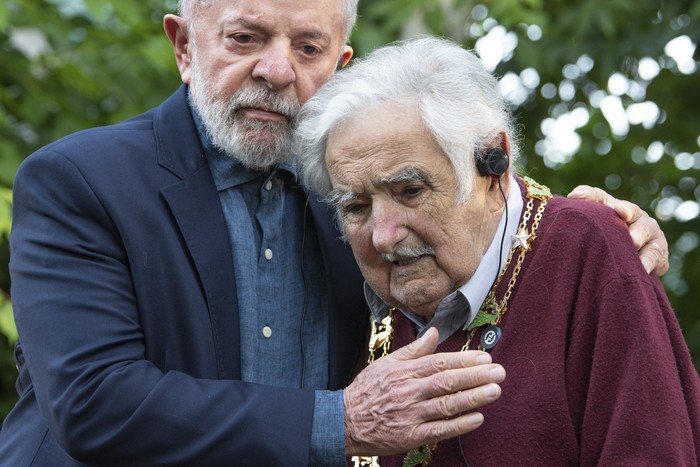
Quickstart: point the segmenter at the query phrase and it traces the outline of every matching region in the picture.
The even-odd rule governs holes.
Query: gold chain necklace
[[[527,190],[527,204],[515,237],[517,245],[511,249],[507,260],[497,280],[489,292],[477,314],[468,327],[468,337],[461,351],[468,350],[470,342],[477,330],[483,326],[497,326],[507,310],[507,304],[521,269],[525,256],[534,240],[547,203],[552,196],[548,188],[527,177],[523,177]],[[496,298],[496,292],[502,280],[508,271],[514,256],[516,263],[510,277],[506,291],[500,301]],[[539,204],[531,224],[528,229],[535,202]],[[477,350],[485,350],[483,343],[477,346]]]
[[[514,238],[517,243],[511,250],[505,265],[469,327],[467,331],[467,339],[461,351],[468,350],[471,341],[478,329],[484,326],[497,326],[507,310],[507,304],[522,267],[525,256],[534,240],[547,203],[552,196],[548,188],[527,177],[522,177],[527,189],[527,204],[516,234]],[[368,364],[374,362],[377,351],[381,350],[380,357],[389,355],[394,334],[393,317],[398,308],[390,307],[385,318],[378,322],[370,314],[371,332],[369,346]],[[408,452],[403,461],[403,467],[428,466],[438,448],[438,443],[431,443]],[[352,460],[355,467],[380,467],[378,456],[353,456]],[[501,282],[505,277],[514,258],[516,262],[509,279],[507,289],[500,301],[496,298],[496,292]],[[476,347],[480,350],[485,350],[482,335],[482,342]],[[534,218],[531,217],[536,202],[538,206]]]

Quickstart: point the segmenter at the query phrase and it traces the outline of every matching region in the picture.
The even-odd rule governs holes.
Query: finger
[[[425,356],[433,354],[437,347],[439,340],[439,333],[436,328],[430,327],[420,338],[390,354],[390,358],[396,360],[413,360]]]
[[[435,354],[439,338],[439,334],[436,328],[431,327],[418,339],[406,346],[397,350],[385,358],[392,360],[403,361],[412,360],[415,364],[413,376],[417,378],[426,377],[445,370],[464,368],[491,363],[491,356],[486,352],[472,350],[463,352],[443,352]]]
[[[596,196],[599,197],[602,190],[597,189],[588,185],[578,185],[569,193],[568,197],[576,199],[587,199],[599,202],[602,200],[597,199]]]
[[[501,394],[501,387],[496,384],[489,384],[484,386],[450,395],[430,401],[431,407],[425,408],[428,412],[418,418],[426,421],[418,426],[414,434],[420,440],[419,444],[435,442],[455,437],[472,431],[480,426],[483,422],[483,415],[472,410],[488,405],[498,399]]]
[[[484,418],[483,414],[476,412],[471,412],[449,419],[437,420],[423,424],[417,427],[414,434],[416,440],[414,448],[424,444],[429,444],[453,438],[473,431],[483,424]]]
[[[444,352],[423,356],[412,361],[413,365],[411,368],[413,378],[426,378],[450,370],[457,370],[471,368],[483,365],[489,365],[492,361],[491,357],[488,353],[480,351],[471,350],[462,352]]]
[[[493,383],[492,383],[447,395],[432,399],[423,404],[425,413],[421,418],[425,420],[438,420],[447,418],[451,418],[462,413],[472,411],[492,403],[500,398],[502,392],[500,385]]]
[[[607,194],[607,200],[605,204],[614,209],[617,215],[628,225],[633,224],[646,214],[638,205],[624,200],[619,200]]]
[[[644,216],[638,220],[629,227],[631,237],[635,247],[640,250],[649,243],[655,243],[663,255],[668,254],[668,244],[659,224],[652,216]]]
[[[629,224],[629,231],[633,242],[640,254],[640,258],[648,274],[653,272],[660,276],[666,273],[669,267],[669,262],[668,243],[656,219],[648,215],[636,205],[632,205],[637,211],[633,217]]]
[[[499,399],[502,393],[501,386],[495,383],[492,383],[467,391],[462,391],[447,397],[448,401],[444,404],[450,411],[450,416],[480,408],[492,403]],[[505,377],[505,372],[502,376]]]
[[[659,238],[655,238],[653,224],[656,224],[656,229],[660,234],[660,228],[658,228],[658,223],[650,217],[645,217],[647,218],[640,219],[629,226],[629,233],[632,239],[634,245],[637,250],[641,251],[645,245],[652,241],[665,242],[665,239]]]
[[[568,198],[577,199],[581,199],[601,203],[605,203],[606,199],[609,195],[604,190],[594,187],[587,185],[580,185],[576,187],[569,193]]]
[[[654,272],[660,276],[666,273],[669,267],[669,259],[668,244],[664,235],[656,219],[649,216],[645,216],[629,226],[630,235],[635,246],[640,251],[640,259],[648,273]]]
[[[506,375],[505,370],[500,364],[490,364],[455,370],[450,370],[438,373],[430,377],[415,381],[415,388],[410,389],[418,394],[420,399],[429,400],[460,393],[460,397],[449,399],[454,403],[460,402],[469,403],[469,399],[478,396],[485,397],[488,403],[493,395],[480,392],[468,392],[474,389],[490,388],[486,392],[493,391],[495,386],[504,381]],[[438,415],[448,416],[465,410],[469,410],[481,405],[459,406],[451,413],[438,413]]]
[[[655,242],[648,242],[640,251],[640,258],[647,273],[653,272],[659,276],[664,274],[669,270],[668,251]]]

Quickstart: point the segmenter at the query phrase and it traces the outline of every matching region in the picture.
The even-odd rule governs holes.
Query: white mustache
[[[288,96],[285,96],[265,88],[248,88],[239,92],[230,99],[227,105],[230,111],[242,108],[248,108],[253,107],[262,109],[266,111],[281,114],[292,120],[296,118],[300,110],[301,106],[296,100]]]
[[[397,262],[413,260],[425,255],[435,255],[435,251],[430,245],[423,243],[423,244],[412,246],[400,245],[391,253],[385,253],[381,255],[383,260],[391,262]]]

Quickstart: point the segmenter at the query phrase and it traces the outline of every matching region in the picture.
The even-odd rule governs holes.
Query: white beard
[[[294,99],[271,90],[264,85],[239,90],[228,98],[221,98],[213,94],[207,87],[207,81],[198,65],[198,61],[195,53],[192,59],[192,78],[190,84],[190,103],[196,109],[213,144],[229,156],[237,160],[247,167],[255,169],[267,169],[288,160],[291,156],[293,130],[301,105]],[[247,118],[238,110],[249,107],[257,107],[287,116],[287,122],[276,122],[253,120]]]

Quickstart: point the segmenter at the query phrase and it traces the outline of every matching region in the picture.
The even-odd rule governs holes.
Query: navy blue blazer
[[[76,133],[39,150],[24,161],[15,179],[11,252],[11,295],[21,342],[15,352],[21,370],[17,385],[21,397],[0,431],[0,465],[42,465],[97,465],[307,465],[314,399],[314,390],[272,388],[240,382],[239,325],[234,271],[224,218],[209,168],[206,163],[186,99],[185,85],[159,106],[123,123]],[[311,198],[308,203],[320,241],[331,296],[330,341],[330,389],[343,388],[350,380],[365,337],[368,313],[361,288],[362,280],[349,248],[337,239],[338,235],[326,206]]]

